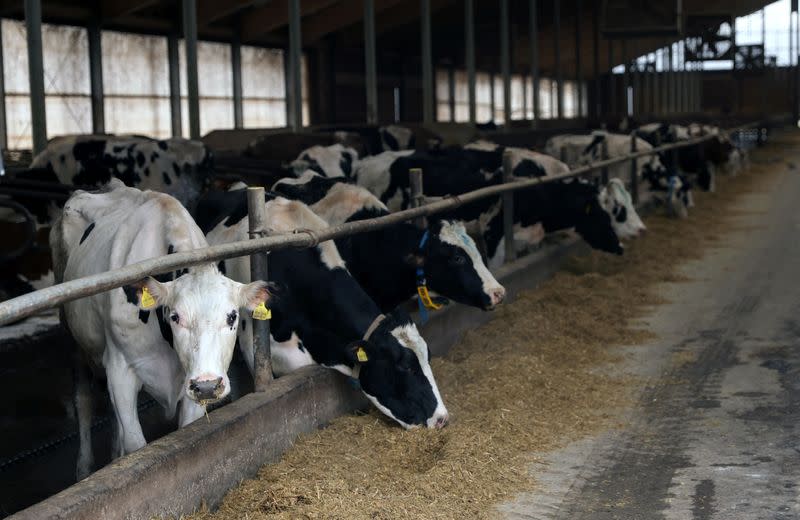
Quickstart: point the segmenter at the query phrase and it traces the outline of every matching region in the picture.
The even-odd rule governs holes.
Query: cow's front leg
[[[106,371],[109,394],[117,421],[117,440],[115,453],[112,454],[114,458],[133,452],[145,446],[146,442],[138,417],[137,404],[137,395],[141,387],[140,381],[119,350],[109,341],[104,356],[104,363]]]

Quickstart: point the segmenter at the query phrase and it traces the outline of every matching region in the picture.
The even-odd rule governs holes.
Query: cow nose
[[[224,385],[222,377],[204,377],[202,376],[195,379],[191,379],[189,382],[189,393],[191,398],[196,401],[200,401],[217,400],[224,390]]]
[[[449,416],[447,412],[445,412],[436,419],[435,426],[436,429],[441,429],[445,427],[448,423],[449,419]]]
[[[503,302],[506,295],[506,291],[503,287],[499,287],[494,289],[490,290],[490,296],[491,306],[493,307]]]

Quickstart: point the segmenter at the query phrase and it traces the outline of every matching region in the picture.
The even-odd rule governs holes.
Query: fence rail
[[[611,159],[602,160],[558,175],[512,181],[445,198],[422,206],[371,219],[337,225],[320,231],[301,230],[291,233],[235,242],[158,257],[131,264],[121,268],[69,281],[23,295],[0,303],[0,326],[13,322],[41,311],[78,299],[134,283],[144,278],[206,263],[210,263],[265,251],[272,251],[294,247],[301,248],[311,247],[321,242],[378,229],[422,217],[437,214],[478,200],[544,184],[577,177],[605,168],[643,157],[699,144],[716,137],[709,135],[677,143],[669,144]],[[726,130],[728,134],[764,125],[762,120]]]

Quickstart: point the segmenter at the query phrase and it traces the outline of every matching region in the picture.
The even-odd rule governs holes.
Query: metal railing
[[[152,258],[116,269],[72,280],[26,294],[0,303],[0,325],[4,325],[39,312],[65,303],[137,282],[146,277],[170,272],[184,268],[267,251],[273,251],[292,247],[305,248],[314,246],[321,242],[381,228],[454,209],[482,199],[561,180],[573,178],[629,161],[633,162],[638,158],[700,144],[717,136],[708,135],[681,142],[669,144],[611,159],[602,160],[558,175],[517,180],[483,188],[459,195],[448,196],[441,200],[418,207],[371,219],[332,226],[324,230],[299,230],[293,233],[256,238]],[[756,122],[726,130],[728,134],[754,127],[761,126],[763,122]]]

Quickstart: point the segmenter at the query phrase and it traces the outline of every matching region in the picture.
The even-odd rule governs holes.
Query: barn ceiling
[[[78,3],[67,0],[42,0],[44,21],[84,25],[97,23],[106,28],[158,34],[180,33],[180,0],[93,0]],[[287,42],[288,9],[286,0],[197,0],[198,33],[201,39],[228,41],[237,39],[243,43],[282,46]],[[360,48],[363,35],[363,0],[301,0],[303,44],[309,49],[324,41],[333,41],[342,47]],[[419,0],[375,0],[377,42],[379,53],[419,55]],[[594,22],[600,10],[601,0],[561,0],[560,62],[564,71],[574,70],[576,19],[580,25],[580,42],[585,70],[589,71],[592,63]],[[464,0],[430,0],[433,14],[433,45],[436,61],[459,64],[463,61],[464,17]],[[476,0],[476,42],[478,66],[483,69],[498,70],[499,36],[498,2],[494,0]],[[513,68],[526,71],[530,63],[528,31],[528,0],[510,0]],[[688,15],[716,14],[745,15],[769,4],[771,0],[683,0],[683,8]],[[552,71],[554,64],[553,0],[539,0],[540,64],[544,72]],[[669,43],[670,37],[625,38],[627,57],[637,56]],[[22,0],[0,0],[0,16],[22,18],[24,13]],[[632,8],[643,5],[656,11],[665,5],[665,0],[609,0],[618,6],[628,1]],[[601,37],[599,63],[602,71],[608,67],[607,41]],[[615,64],[621,62],[622,41],[617,39],[614,46]],[[576,4],[581,1],[581,17],[576,17]]]

